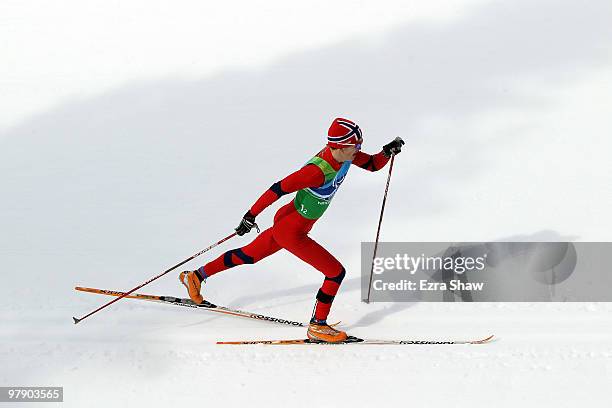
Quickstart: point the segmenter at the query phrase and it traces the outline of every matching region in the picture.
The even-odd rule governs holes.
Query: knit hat
[[[362,132],[358,125],[348,119],[340,118],[335,118],[328,131],[328,146],[334,148],[342,148],[355,145],[359,143],[358,141],[362,139]]]

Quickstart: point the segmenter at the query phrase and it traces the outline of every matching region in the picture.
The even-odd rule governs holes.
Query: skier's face
[[[338,155],[338,160],[339,162],[350,161],[354,160],[355,157],[357,153],[361,148],[361,144],[363,141],[363,139],[360,139],[357,145],[352,146],[348,146],[344,148],[340,149],[338,149],[339,154]]]

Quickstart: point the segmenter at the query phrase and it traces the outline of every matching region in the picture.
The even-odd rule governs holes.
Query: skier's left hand
[[[393,155],[399,154],[401,151],[401,147],[406,143],[400,138],[402,137],[396,137],[394,140],[387,144],[383,146],[383,152],[385,156],[389,158]]]

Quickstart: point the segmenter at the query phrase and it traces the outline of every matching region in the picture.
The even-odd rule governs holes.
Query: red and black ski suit
[[[261,233],[250,243],[243,247],[230,250],[198,269],[202,276],[209,277],[219,272],[235,266],[254,263],[284,248],[325,275],[324,281],[316,296],[317,301],[314,316],[317,320],[326,320],[334,298],[345,275],[345,270],[341,263],[324,248],[307,235],[317,220],[304,218],[296,209],[292,200],[276,212],[273,225]],[[306,188],[320,187],[326,180],[320,168],[315,165],[307,165],[272,185],[255,203],[249,210],[254,217],[282,196]],[[377,171],[384,167],[389,160],[382,152],[372,155],[358,151],[352,164],[370,171]],[[325,160],[337,171],[342,165],[333,158],[330,148],[326,147],[317,155]]]

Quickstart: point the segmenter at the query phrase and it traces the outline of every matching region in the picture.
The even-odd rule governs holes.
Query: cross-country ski
[[[124,297],[131,299],[143,300],[165,304],[200,309],[210,312],[268,322],[291,326],[303,327],[307,326],[303,323],[264,315],[230,308],[224,306],[220,306],[207,301],[197,304],[189,299],[168,296],[150,295],[144,294],[133,293]],[[85,292],[118,297],[125,295],[125,292],[101,289],[82,287],[77,286],[74,290]]]
[[[364,339],[351,336],[340,342],[329,342],[307,339],[283,340],[264,340],[230,341],[218,341],[217,344],[224,345],[453,345],[484,344],[492,340],[494,336],[490,336],[476,340],[382,340]]]

